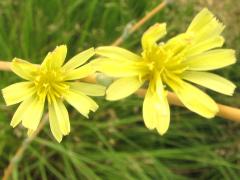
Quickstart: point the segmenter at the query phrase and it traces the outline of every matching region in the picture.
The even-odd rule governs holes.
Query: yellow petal
[[[84,94],[80,92],[76,92],[75,90],[70,89],[69,93],[64,95],[64,97],[68,103],[74,107],[76,109],[83,115],[88,118],[88,113],[89,115],[90,110],[94,112],[98,109],[98,105],[90,98]]]
[[[170,80],[167,82],[168,84],[174,91],[183,104],[190,110],[204,117],[209,118],[213,118],[219,110],[217,104],[206,94],[199,89],[195,87],[190,84],[179,79],[176,81],[170,81]]]
[[[216,49],[218,50],[213,50],[200,54],[201,55],[192,56],[183,61],[183,65],[189,66],[188,67],[189,70],[194,70],[201,71],[218,69],[235,63],[236,62],[235,51],[230,49]]]
[[[109,100],[113,101],[114,100],[118,100],[126,97],[132,94],[141,87],[144,82],[137,77],[128,77],[126,78],[121,78],[112,83],[108,88],[106,92],[106,99]]]
[[[22,122],[23,126],[29,129],[36,130],[42,117],[43,112],[44,108],[45,98],[43,98],[39,99],[38,97],[34,97],[29,106],[25,111],[24,115],[22,117]]]
[[[78,54],[69,60],[63,67],[64,70],[69,71],[70,71],[82,65],[83,64],[90,58],[95,54],[94,49],[95,48],[90,48]]]
[[[32,101],[35,100],[31,97],[29,97],[29,98],[23,101],[19,106],[14,114],[10,124],[13,128],[17,126],[23,119],[24,115],[27,111],[30,107],[31,108]]]
[[[217,20],[214,16],[208,9],[204,8],[200,13],[198,13],[191,23],[187,31],[188,32],[194,32],[195,34],[195,40],[199,42],[218,35],[221,34],[224,29],[224,25]]]
[[[189,41],[191,41],[193,37],[193,35],[189,33],[182,33],[168,40],[166,44],[164,44],[164,49],[170,52],[171,52],[172,55],[181,53],[181,51],[183,51],[186,47],[187,46],[189,45]]]
[[[143,116],[146,127],[150,129],[154,129],[156,128],[160,135],[161,134],[162,135],[168,130],[170,122],[170,111],[168,102],[166,96],[166,94],[163,89],[163,85],[161,88],[161,83],[158,83],[158,88],[156,89],[153,86],[152,88],[154,82],[150,82],[150,84],[143,102]],[[160,90],[160,88],[162,93],[160,97],[159,94],[159,93],[155,90]]]
[[[200,85],[215,91],[224,94],[229,95],[233,95],[234,91],[236,87],[233,83],[226,79],[222,77],[215,74],[210,73],[206,72],[201,72],[187,71],[182,74],[182,78],[189,81]]]
[[[222,46],[224,42],[224,38],[221,36],[215,36],[215,37],[208,39],[199,43],[198,43],[190,48],[188,50],[186,54],[186,56],[191,56],[196,55],[208,50],[219,47],[223,47]]]
[[[92,96],[101,96],[105,95],[106,87],[101,85],[95,84],[86,83],[82,82],[72,82],[74,83],[69,83],[71,89],[74,89],[75,91],[79,91],[87,95]]]
[[[49,112],[49,116],[50,128],[53,135],[58,142],[61,142],[62,140],[63,135],[60,129],[58,120],[55,109],[54,108],[53,104],[48,103],[50,104],[48,106]]]
[[[166,35],[167,31],[166,30],[166,23],[161,23],[163,24],[156,23],[156,24],[150,27],[143,35],[141,41],[142,41],[142,45],[143,49],[145,49],[152,46],[155,43],[161,38]]]
[[[36,74],[39,68],[38,66],[30,63],[26,61],[16,58],[14,58],[11,64],[11,70],[16,74],[22,78],[28,80],[33,80],[35,78],[35,74]]]
[[[116,77],[120,77],[139,76],[143,76],[148,73],[149,70],[147,66],[142,63],[137,63],[126,61],[115,61],[110,59],[106,59],[98,58],[92,62],[93,65],[96,70],[104,73],[109,76]]]
[[[60,68],[63,64],[65,60],[67,53],[67,46],[65,45],[59,45],[61,46],[57,46],[54,51],[53,51],[49,53],[48,54],[45,58],[41,66],[45,66],[49,68],[54,68],[52,69]]]
[[[70,130],[70,125],[68,112],[65,106],[62,101],[63,100],[53,98],[52,101],[53,101],[53,105],[57,120],[58,126],[62,134],[65,135],[69,134]]]
[[[83,78],[88,76],[94,73],[95,73],[95,69],[92,67],[91,63],[89,63],[85,65],[73,70],[67,72],[64,77],[64,81],[70,80],[74,80]]]
[[[20,83],[16,83],[7,87],[3,89],[2,90],[3,96],[8,107],[10,105],[16,104],[23,101],[29,97],[32,96],[35,91],[34,90],[34,84],[31,82],[22,82]]]
[[[99,55],[109,58],[114,61],[117,60],[123,60],[138,61],[142,59],[141,57],[125,49],[119,47],[113,46],[101,46],[103,47],[98,47],[96,50],[96,54]]]

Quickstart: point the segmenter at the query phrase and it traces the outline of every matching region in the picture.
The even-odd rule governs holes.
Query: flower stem
[[[3,71],[10,71],[10,62],[2,61],[0,61],[0,70]]]
[[[236,122],[240,122],[240,109],[233,107],[221,104],[217,104],[219,109],[219,113],[218,111],[217,116],[223,118],[227,120],[235,121]],[[169,104],[182,107],[185,107],[179,99],[174,93],[170,92],[169,91],[167,96]],[[144,97],[146,93],[146,91],[145,89],[141,89],[136,92],[136,94],[139,96]]]

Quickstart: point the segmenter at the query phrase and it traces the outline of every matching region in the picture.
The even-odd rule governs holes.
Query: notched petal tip
[[[220,35],[223,31],[225,27],[214,15],[212,12],[211,12],[206,8],[205,8],[199,12],[194,18],[190,24],[187,30],[187,32],[195,32],[196,37],[196,41],[199,42],[203,41],[212,37]]]

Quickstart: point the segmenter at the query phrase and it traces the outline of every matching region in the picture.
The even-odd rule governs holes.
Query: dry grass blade
[[[131,34],[137,30],[149,20],[161,10],[166,6],[167,2],[168,1],[164,1],[157,6],[145,16],[135,24],[128,30],[128,34]],[[124,40],[124,38],[125,37],[121,36],[112,43],[113,46],[117,46],[121,44]]]
[[[4,180],[8,180],[8,179],[10,176],[13,170],[15,165],[21,158],[24,152],[28,146],[34,139],[39,133],[43,128],[47,122],[48,118],[48,114],[46,114],[43,118],[38,128],[32,135],[33,136],[28,137],[23,141],[21,146],[18,149],[13,157],[10,161],[10,162],[7,167],[4,171],[4,175],[2,179]]]

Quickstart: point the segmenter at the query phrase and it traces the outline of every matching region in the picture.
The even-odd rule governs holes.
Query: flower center
[[[65,92],[66,93],[68,91],[69,87],[63,80],[63,72],[62,72],[59,70],[53,70],[55,69],[47,70],[46,68],[42,68],[39,72],[34,81],[35,87],[36,87],[36,91],[39,97],[44,97],[48,96],[49,97],[56,97],[61,98]]]
[[[185,55],[184,51],[178,50],[173,50],[166,48],[164,44],[160,45],[153,46],[149,49],[145,50],[142,55],[144,59],[147,63],[151,76],[150,74],[150,78],[153,73],[156,73],[160,75],[164,82],[167,79],[165,78],[173,75],[174,76],[179,76],[188,68],[184,66],[180,63],[184,60],[185,56]]]

